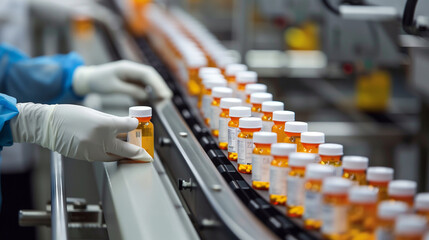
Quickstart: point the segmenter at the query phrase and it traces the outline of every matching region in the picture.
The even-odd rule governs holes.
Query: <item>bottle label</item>
[[[252,181],[256,181],[269,182],[270,178],[270,165],[273,158],[271,155],[252,154]]]
[[[389,228],[378,227],[376,231],[376,239],[379,240],[390,240],[394,239],[393,232],[388,229]]]
[[[253,112],[252,110],[251,115],[252,117],[256,117],[261,118],[263,117],[263,113],[261,112]]]
[[[269,194],[273,195],[277,195],[286,196],[287,192],[287,186],[286,182],[287,176],[289,172],[289,168],[285,167],[270,166],[270,181]],[[252,172],[253,174],[253,170],[252,168]]]
[[[230,120],[230,118],[225,118],[221,117],[219,121],[219,142],[228,142],[228,123]]]
[[[304,202],[305,190],[304,186],[305,182],[304,178],[293,176],[288,176],[287,179],[287,205],[292,206],[303,206]]]
[[[252,165],[252,159],[253,143],[253,139],[251,138],[238,138],[238,147],[237,152],[238,158],[237,160],[238,164],[247,165]]]
[[[142,147],[142,130],[140,129],[135,129],[129,132],[128,131],[127,138],[127,142],[131,143],[132,144],[137,146]]]
[[[235,153],[237,153],[237,137],[240,132],[241,132],[239,128],[229,127],[228,128],[228,152]]]
[[[212,97],[208,95],[203,95],[202,100],[202,111],[205,118],[209,118],[210,117],[209,112],[210,114],[210,104],[212,100]]]
[[[240,99],[241,99],[244,103],[246,99],[246,95],[244,91],[237,90],[236,93],[236,97]]]
[[[322,205],[321,199],[321,195],[319,192],[311,191],[306,191],[305,193],[304,206],[304,218],[306,219],[321,220],[320,218],[321,212],[320,214],[321,208],[321,203]]]
[[[342,166],[338,166],[340,167],[335,167],[335,176],[342,177],[343,173],[343,169]]]
[[[272,126],[275,124],[271,121],[262,121],[262,127],[261,131],[270,132],[271,132],[272,128]]]
[[[210,125],[212,130],[218,130],[219,128],[219,116],[221,112],[221,111],[220,107],[216,106],[210,106],[211,108],[211,112]]]
[[[340,206],[336,206],[328,204],[323,204],[322,207],[322,213],[321,215],[323,224],[322,227],[322,233],[325,234],[342,234],[346,232],[347,228],[347,221],[344,220],[347,219],[347,215],[348,207],[344,205]]]

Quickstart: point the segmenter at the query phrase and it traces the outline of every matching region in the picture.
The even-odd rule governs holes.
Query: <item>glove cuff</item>
[[[91,89],[90,88],[89,79],[90,79],[89,75],[92,70],[92,67],[88,66],[80,66],[74,71],[72,84],[73,90],[74,91],[76,95],[81,96],[83,97],[89,93]]]

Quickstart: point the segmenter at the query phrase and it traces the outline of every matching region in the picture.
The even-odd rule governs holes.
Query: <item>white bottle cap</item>
[[[301,135],[301,142],[303,143],[316,144],[320,144],[325,142],[325,134],[321,132],[303,132]]]
[[[272,101],[273,97],[272,94],[268,93],[252,93],[250,96],[250,102],[253,104],[261,104],[266,101]]]
[[[369,167],[367,170],[367,179],[368,181],[377,182],[389,182],[393,180],[393,177],[394,171],[392,168],[384,167]]]
[[[215,98],[225,98],[232,97],[233,91],[231,88],[223,87],[214,87],[212,90],[212,96]]]
[[[429,193],[427,192],[425,193],[421,193],[417,194],[417,195],[415,199],[415,206],[416,210],[423,210],[428,211],[429,209]]]
[[[204,56],[196,55],[192,57],[188,57],[185,59],[186,61],[187,66],[191,68],[199,68],[203,67],[207,65],[207,60]]]
[[[415,181],[405,180],[394,180],[390,182],[388,186],[388,195],[391,196],[414,196],[416,192],[417,185]]]
[[[242,100],[238,98],[222,98],[220,102],[220,108],[225,109],[230,109],[231,107],[240,106],[241,106],[242,102]]]
[[[294,121],[290,122],[286,122],[285,125],[284,131],[287,132],[294,133],[298,133],[307,132],[308,128],[308,124],[305,122],[297,121]]]
[[[276,143],[271,145],[271,155],[276,156],[289,156],[290,153],[292,153],[296,152],[297,144],[285,143]]]
[[[246,107],[241,106],[237,107],[231,107],[230,109],[229,116],[232,117],[250,117],[251,115],[251,111],[250,107]]]
[[[257,81],[257,73],[253,71],[241,71],[236,74],[236,79],[237,83],[256,83]]]
[[[239,128],[243,128],[254,129],[262,128],[262,122],[261,118],[251,117],[243,117],[239,119]]]
[[[209,74],[219,74],[221,73],[220,69],[211,67],[203,67],[199,69],[199,73],[198,74],[199,78],[201,78],[202,79],[204,75]]]
[[[343,154],[343,145],[339,144],[326,143],[324,144],[319,145],[319,155],[326,156],[342,156]]]
[[[303,167],[311,163],[316,163],[318,159],[317,156],[317,154],[308,153],[304,153],[298,152],[300,153],[291,153],[289,156],[289,166],[302,167]]]
[[[423,235],[426,229],[427,219],[422,216],[417,215],[413,214],[404,214],[406,215],[401,215],[396,219],[395,224],[395,234],[398,235],[406,235],[404,236],[410,235],[414,236],[415,235]]]
[[[248,94],[256,93],[261,92],[267,92],[267,86],[265,84],[255,83],[253,84],[247,84],[245,87],[245,93]]]
[[[219,78],[213,79],[215,78],[204,81],[203,83],[206,89],[211,89],[215,87],[226,87],[227,85],[227,81],[224,79]]]
[[[328,177],[323,180],[322,187],[322,193],[327,194],[347,194],[353,183],[349,180],[341,177]]]
[[[207,81],[214,79],[221,79],[225,80],[224,76],[220,73],[207,73],[209,74],[204,74],[202,77],[202,82],[203,84]]]
[[[319,180],[323,179],[327,177],[334,176],[335,169],[334,168],[334,167],[327,165],[322,165],[318,163],[310,163],[306,168],[305,177],[306,179]]]
[[[353,203],[376,203],[378,199],[378,189],[376,188],[371,187],[367,186],[355,186],[350,189],[349,194],[349,201]]]
[[[344,156],[342,160],[342,163],[343,169],[352,170],[364,170],[368,168],[368,163],[369,161],[367,157],[359,156]]]
[[[286,122],[294,121],[295,119],[295,113],[292,111],[274,111],[273,114],[273,121]]]
[[[245,71],[247,70],[247,66],[243,64],[239,64],[233,63],[235,64],[228,64],[225,69],[225,74],[228,76],[235,76],[238,72]]]
[[[393,219],[400,215],[401,214],[407,213],[408,209],[408,205],[404,202],[396,201],[385,200],[385,201],[380,202],[377,209],[377,214],[378,218],[383,219]]]
[[[284,109],[284,104],[282,102],[276,101],[266,101],[262,103],[262,112],[270,112],[279,111]]]
[[[232,64],[236,62],[231,56],[225,55],[227,56],[220,56],[216,58],[216,64],[221,67],[224,68],[226,68],[227,65]]]
[[[152,115],[152,108],[147,106],[134,106],[129,108],[129,116],[132,117],[151,117]]]
[[[254,143],[267,144],[272,144],[277,142],[277,134],[272,132],[255,132],[253,135],[253,141]]]

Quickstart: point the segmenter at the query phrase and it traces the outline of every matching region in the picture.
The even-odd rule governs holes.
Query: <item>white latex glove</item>
[[[88,108],[76,105],[48,105],[29,103],[19,103],[17,106],[19,112],[18,116],[12,119],[10,123],[14,142],[24,142],[35,143],[68,157],[76,159],[92,161],[113,161],[126,158],[148,162],[152,160],[151,156],[142,148],[120,140],[116,138],[117,134],[128,132],[136,128],[138,124],[138,119],[127,117],[119,117],[107,114]]]
[[[123,60],[96,66],[82,66],[77,68],[74,73],[72,86],[76,94],[83,96],[91,92],[107,94],[110,93],[122,93],[127,94],[138,100],[143,100],[147,99],[147,94],[144,89],[144,86],[151,86],[156,96],[161,99],[170,98],[172,97],[172,93],[162,78],[155,69],[149,66],[129,61]]]

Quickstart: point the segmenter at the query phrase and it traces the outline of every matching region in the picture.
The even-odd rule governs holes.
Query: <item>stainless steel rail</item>
[[[58,152],[52,152],[51,159],[51,218],[51,222],[52,240],[68,240],[68,235],[67,231],[68,229],[68,221],[67,217],[65,189],[64,176],[62,157]]]

